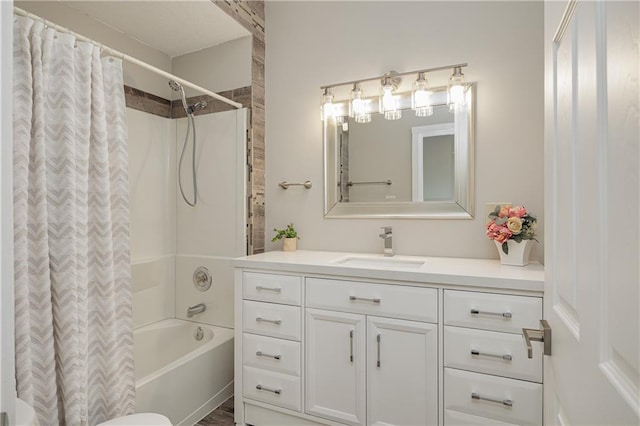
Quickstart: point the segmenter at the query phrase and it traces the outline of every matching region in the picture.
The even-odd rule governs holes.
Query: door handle
[[[540,322],[542,328],[540,330],[523,328],[523,335],[527,349],[528,358],[531,359],[533,358],[533,348],[531,344],[531,341],[543,342],[543,351],[544,355],[550,356],[552,354],[551,349],[552,344],[552,340],[551,328],[546,320],[542,319]]]

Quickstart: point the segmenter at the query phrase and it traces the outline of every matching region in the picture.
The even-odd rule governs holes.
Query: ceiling
[[[115,1],[62,1],[59,2],[86,15],[152,48],[165,53],[171,58],[193,52],[232,40],[250,35],[249,31],[244,28],[217,6],[208,0],[158,1],[154,0],[136,1]]]

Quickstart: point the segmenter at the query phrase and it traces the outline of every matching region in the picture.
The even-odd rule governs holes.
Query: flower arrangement
[[[499,205],[488,215],[489,221],[486,225],[486,233],[487,237],[501,244],[502,249],[505,254],[508,254],[508,247],[507,240],[511,239],[519,243],[523,240],[533,240],[537,241],[535,237],[535,231],[537,223],[537,218],[527,212],[523,206],[512,207],[508,205]]]

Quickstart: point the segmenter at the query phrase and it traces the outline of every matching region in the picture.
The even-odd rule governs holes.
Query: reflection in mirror
[[[412,127],[412,201],[454,201],[455,191],[455,145],[454,122]],[[444,107],[437,107],[438,111]]]
[[[442,90],[435,91],[433,95],[435,102],[433,115],[426,117],[417,117],[411,109],[404,109],[400,120],[386,120],[382,114],[373,114],[370,123],[359,123],[347,116],[327,121],[324,127],[325,159],[325,217],[467,218],[473,218],[473,143],[472,124],[473,108],[472,85],[467,85],[467,104],[459,111],[451,113],[446,103],[446,92]]]

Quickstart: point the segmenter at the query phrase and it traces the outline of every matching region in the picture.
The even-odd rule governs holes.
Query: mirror
[[[410,92],[398,95],[403,117],[398,120],[386,120],[383,115],[374,113],[370,123],[358,123],[346,115],[324,122],[325,188],[325,218],[452,218],[473,219],[473,164],[474,152],[473,147],[474,86],[470,83],[466,88],[466,103],[459,111],[451,113],[447,104],[445,88],[435,89],[431,95],[435,113],[427,117],[416,117],[414,111],[410,109]],[[337,104],[337,111],[348,111],[348,104]],[[371,99],[369,104],[374,104],[378,99]]]

